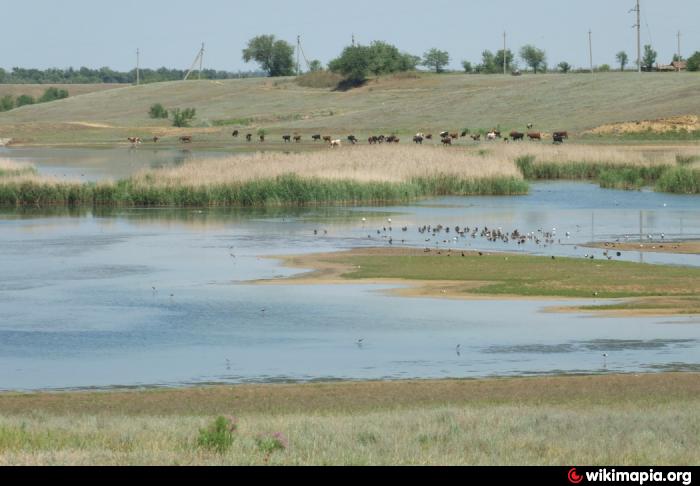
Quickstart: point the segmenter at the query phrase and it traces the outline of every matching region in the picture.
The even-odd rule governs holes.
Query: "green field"
[[[0,464],[57,465],[188,465],[192,464],[215,465],[546,465],[696,465],[700,459],[700,376],[693,373],[584,377],[559,377],[465,381],[434,381],[242,386],[123,392],[85,393],[0,394]],[[238,423],[229,449],[220,453],[199,444],[200,430],[208,428],[218,416],[234,416]],[[271,451],[261,437],[282,433],[287,447]]]
[[[25,107],[0,115],[0,138],[12,138],[25,143],[113,143],[122,141],[126,136],[159,134],[168,137],[187,132],[196,134],[198,142],[233,143],[229,134],[234,127],[254,133],[261,127],[273,135],[297,131],[302,134],[322,133],[338,137],[353,133],[362,138],[370,133],[396,133],[404,135],[425,131],[502,128],[523,130],[529,122],[542,131],[566,130],[576,133],[608,123],[661,118],[700,112],[700,77],[693,73],[674,75],[650,73],[640,76],[629,73],[607,73],[595,75],[486,76],[454,74],[386,77],[371,81],[364,87],[346,92],[300,87],[294,78],[175,82],[126,87],[88,94],[45,105]],[[185,131],[171,130],[167,121],[150,120],[146,114],[153,103],[161,103],[168,108],[194,107],[198,114],[193,128]]]
[[[621,306],[605,307],[582,307],[586,310],[616,310],[656,312],[660,314],[700,314],[700,269],[688,267],[653,265],[616,261],[616,252],[609,252],[614,261],[582,258],[552,258],[537,256],[490,254],[449,250],[369,249],[357,249],[338,253],[289,257],[285,259],[288,265],[298,268],[313,268],[315,272],[299,278],[310,283],[320,283],[342,279],[346,281],[405,281],[420,284],[417,288],[399,291],[403,294],[450,298],[503,296],[534,298],[636,299]]]

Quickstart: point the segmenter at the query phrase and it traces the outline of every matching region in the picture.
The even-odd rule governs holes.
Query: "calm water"
[[[588,184],[535,184],[531,196],[508,198],[443,198],[405,207],[251,211],[229,210],[194,211],[156,210],[0,212],[0,389],[22,390],[285,381],[474,377],[565,373],[629,372],[700,369],[700,318],[616,319],[542,312],[551,302],[450,301],[388,297],[380,286],[253,286],[250,279],[280,278],[297,273],[264,256],[337,250],[365,246],[401,245],[532,252],[547,255],[603,255],[577,246],[588,241],[622,238],[700,238],[700,198],[640,192],[605,191]],[[556,230],[561,241],[550,247],[516,245],[418,234],[417,226],[434,225],[500,228],[528,232]],[[700,266],[700,257],[652,254],[624,253],[627,260]]]

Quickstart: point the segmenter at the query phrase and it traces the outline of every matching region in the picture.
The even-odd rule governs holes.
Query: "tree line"
[[[0,84],[135,84],[137,80],[136,69],[126,72],[115,71],[107,67],[96,69],[84,67],[78,69],[70,68],[64,69],[52,68],[44,70],[14,67],[10,72],[0,68]],[[163,67],[159,69],[140,69],[140,81],[145,84],[158,82],[183,80],[186,74],[187,70],[171,69]],[[218,80],[266,76],[268,73],[263,71],[233,72],[208,69],[204,69],[201,76],[203,79]]]
[[[40,98],[36,99],[30,95],[24,94],[16,97],[16,98],[11,95],[7,95],[0,98],[0,112],[10,111],[10,110],[24,106],[39,103],[44,103],[64,99],[69,97],[68,91],[52,87],[46,90]]]

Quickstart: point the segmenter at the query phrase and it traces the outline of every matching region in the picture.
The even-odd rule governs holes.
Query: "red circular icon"
[[[573,484],[579,484],[584,480],[583,476],[579,475],[577,472],[576,468],[574,468],[569,471],[568,476],[569,481]]]

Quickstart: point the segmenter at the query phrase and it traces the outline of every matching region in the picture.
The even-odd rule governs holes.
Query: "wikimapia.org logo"
[[[666,473],[652,470],[648,472],[627,472],[603,469],[595,472],[586,472],[585,476],[578,473],[577,468],[572,468],[568,473],[568,481],[572,484],[577,485],[582,483],[584,479],[588,482],[610,482],[631,483],[638,484],[642,486],[648,483],[672,483],[676,482],[688,486],[692,484],[692,473],[688,471],[684,472],[670,472]]]

